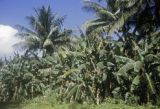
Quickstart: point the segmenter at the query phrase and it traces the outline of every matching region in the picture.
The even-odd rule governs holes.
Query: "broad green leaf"
[[[145,73],[148,84],[148,87],[151,94],[155,94],[156,91],[155,88],[154,84],[152,80],[148,74],[146,73]]]
[[[108,74],[104,73],[103,72],[102,81],[106,81],[107,77],[107,75]]]
[[[111,62],[107,62],[107,66],[115,66],[115,64]]]
[[[132,84],[138,86],[140,83],[140,79],[141,77],[142,76],[138,75],[133,79]]]
[[[25,80],[29,80],[33,78],[35,76],[31,73],[28,73],[24,74],[23,80],[24,79]]]
[[[128,78],[128,73],[127,72],[132,69],[134,68],[134,63],[128,63],[126,64],[120,68],[118,72],[117,71],[118,76],[126,78]]]
[[[159,59],[156,55],[150,54],[149,54],[145,56],[145,61],[147,62],[151,62],[156,60],[160,60],[160,57]]]
[[[74,97],[77,91],[78,87],[78,85],[74,85],[71,89],[72,90],[69,90],[67,95],[66,98],[67,99],[72,97],[73,96]]]
[[[41,74],[44,76],[47,76],[51,74],[52,70],[51,68],[48,68],[44,69],[40,69],[38,70],[40,73]]]
[[[78,69],[83,70],[81,69],[86,69],[86,64],[82,64],[78,66]]]
[[[126,62],[134,63],[135,61],[127,57],[121,56],[119,56],[115,55],[116,60],[117,62],[121,62],[128,63]]]
[[[103,63],[104,62],[98,62],[96,65],[98,69],[104,69],[105,67]]]
[[[139,72],[141,68],[142,70],[143,68],[143,63],[140,61],[136,61],[134,64],[134,70],[135,72]]]
[[[120,91],[120,87],[118,87],[114,88],[115,89],[111,92],[114,94],[118,94]]]
[[[63,77],[66,77],[72,74],[72,73],[76,73],[80,72],[80,69],[76,68],[75,69],[71,69],[67,71],[64,72]]]

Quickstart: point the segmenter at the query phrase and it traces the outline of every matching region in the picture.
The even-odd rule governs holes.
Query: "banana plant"
[[[156,48],[156,46],[154,47],[152,46],[153,42],[152,40],[151,43],[149,43],[146,38],[146,40],[142,43],[137,44],[136,42],[132,40],[136,53],[137,54],[134,59],[122,56],[116,56],[116,60],[119,67],[119,69],[116,76],[120,87],[124,90],[124,94],[125,92],[129,92],[136,96],[140,97],[139,98],[140,103],[148,102],[152,101],[156,102],[157,98],[155,98],[159,96],[159,88],[158,90],[160,77],[159,75],[160,59],[160,58],[158,53],[153,53],[154,49],[152,48]],[[157,38],[156,40],[158,40]]]
[[[55,54],[56,58],[56,66],[54,66],[54,70],[57,71],[59,75],[57,84],[59,84],[58,90],[61,97],[68,101],[76,101],[80,102],[89,101],[93,101],[98,104],[106,97],[104,96],[111,96],[111,91],[115,85],[114,80],[116,80],[113,73],[115,65],[113,63],[114,61],[113,56],[113,52],[108,51],[112,49],[112,45],[111,41],[104,40],[100,39],[95,39],[89,40],[86,38],[83,39],[80,39],[80,43],[71,49],[64,47],[61,48],[58,53]],[[61,66],[60,68],[58,67]]]
[[[40,74],[36,72],[36,68],[35,63],[36,65],[37,61],[33,62],[34,61],[32,58],[32,63],[30,59],[26,59],[20,56],[15,56],[14,59],[10,60],[10,62],[2,67],[0,71],[1,89],[1,94],[2,101],[18,101],[20,100],[32,98],[38,95],[39,95],[43,94],[45,87],[43,80],[44,78],[40,78],[41,75]]]

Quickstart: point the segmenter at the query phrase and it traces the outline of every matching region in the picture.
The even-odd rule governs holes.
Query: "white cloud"
[[[18,31],[12,27],[7,25],[1,25],[0,23],[0,56],[2,57],[11,55],[14,51],[13,45],[19,41],[18,38],[15,37],[15,36]]]

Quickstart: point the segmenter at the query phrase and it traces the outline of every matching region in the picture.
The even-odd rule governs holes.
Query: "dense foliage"
[[[149,1],[147,0],[126,0],[121,1],[117,0],[106,0],[107,7],[100,6],[101,0],[98,2],[93,2],[89,1],[85,2],[85,6],[84,9],[96,13],[96,19],[88,22],[86,28],[86,32],[84,33],[80,30],[80,36],[74,38],[70,43],[66,43],[66,37],[71,37],[71,31],[66,30],[61,32],[60,27],[62,19],[54,20],[49,7],[47,11],[44,7],[35,12],[40,12],[37,22],[35,17],[28,17],[35,30],[34,33],[28,29],[24,28],[25,33],[19,33],[25,37],[26,37],[25,43],[27,47],[27,53],[21,56],[17,55],[12,59],[8,61],[6,60],[0,64],[0,101],[16,101],[26,99],[31,99],[40,95],[45,96],[46,93],[53,93],[57,96],[54,98],[61,102],[79,102],[77,103],[93,102],[99,104],[109,98],[121,99],[122,100],[129,104],[135,103],[136,104],[141,104],[150,102],[154,104],[160,104],[160,44],[159,17],[160,11],[158,6],[158,1],[154,0]],[[56,46],[55,38],[63,39],[58,41],[65,44],[65,46]],[[40,54],[38,50],[44,50],[42,58],[39,54]],[[141,17],[148,13],[147,19]],[[119,36],[116,41],[114,37]],[[151,7],[149,4],[155,4]],[[37,40],[29,40],[30,38]],[[28,55],[29,51],[32,55]],[[46,17],[46,14],[51,17]],[[51,23],[53,19],[55,22]]]

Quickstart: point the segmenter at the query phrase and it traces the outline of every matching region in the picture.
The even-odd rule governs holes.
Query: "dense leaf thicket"
[[[0,100],[3,101],[30,99],[40,95],[44,95],[49,90],[56,94],[56,99],[62,102],[73,102],[75,101],[80,103],[91,102],[98,104],[110,97],[123,100],[127,103],[136,103],[140,104],[150,102],[154,104],[159,103],[160,93],[160,45],[159,16],[160,12],[159,7],[159,2],[155,0],[122,0],[124,1],[116,0],[106,0],[107,6],[105,7],[100,5],[101,1],[97,2],[88,1],[85,3],[84,9],[95,13],[97,18],[86,23],[86,32],[84,33],[80,30],[80,36],[73,39],[66,43],[65,40],[58,40],[65,43],[65,46],[56,46],[56,52],[54,47],[55,45],[54,38],[62,38],[71,35],[69,31],[60,31],[56,25],[48,27],[46,25],[48,20],[42,19],[44,16],[38,16],[38,22],[35,17],[29,17],[33,22],[35,26],[35,39],[39,41],[38,46],[31,47],[29,42],[27,53],[21,56],[17,55],[9,61],[1,62],[0,67]],[[46,51],[41,58],[40,53],[34,51],[34,47]],[[27,44],[28,38],[33,36],[29,30],[25,29],[28,37],[26,40]],[[44,7],[37,12],[41,12],[41,15],[45,14],[46,12]],[[119,36],[117,40],[111,37]],[[48,15],[50,15],[50,8],[48,8]],[[35,45],[34,41],[30,40],[30,42]],[[50,48],[46,48],[47,45]]]

